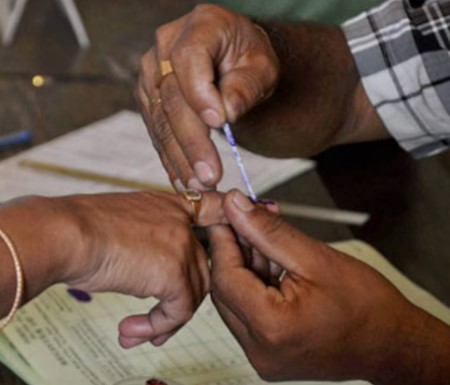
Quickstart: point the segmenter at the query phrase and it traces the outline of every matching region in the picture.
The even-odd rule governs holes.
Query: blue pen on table
[[[26,130],[15,132],[1,136],[0,137],[0,150],[12,147],[18,145],[26,144],[30,143],[32,139],[32,135],[31,131],[27,130]]]
[[[237,164],[239,169],[245,186],[247,190],[249,197],[255,204],[258,200],[254,191],[251,185],[248,175],[246,171],[235,140],[229,123],[224,123],[223,130],[225,134],[232,151],[233,156]]]

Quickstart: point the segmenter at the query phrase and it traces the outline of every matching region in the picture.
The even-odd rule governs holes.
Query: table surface
[[[121,0],[108,0],[108,8],[103,3],[81,0],[77,2],[93,42],[92,49],[84,53],[79,50],[69,27],[50,0],[30,2],[14,46],[9,49],[0,49],[0,129],[32,129],[34,136],[34,146],[125,108],[136,108],[131,92],[141,55],[151,43],[151,31],[159,24],[185,12],[194,1],[178,0],[135,0],[123,8]],[[304,219],[286,219],[305,233],[326,241],[335,241],[354,237],[367,241],[383,253],[392,263],[413,280],[450,305],[450,258],[446,243],[450,230],[450,152],[426,159],[414,160],[391,140],[377,143],[340,147],[317,156],[318,169],[293,179],[267,194],[271,198],[299,203],[367,212],[371,214],[371,219],[364,227],[348,227],[343,225]],[[48,87],[34,90],[30,85],[30,75],[38,72],[52,74],[55,81]],[[0,364],[0,383],[4,385],[23,385],[22,381]],[[27,148],[27,146],[0,152],[0,160]]]

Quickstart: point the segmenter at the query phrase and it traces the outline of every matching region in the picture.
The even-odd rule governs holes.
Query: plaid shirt
[[[417,157],[435,154],[450,147],[450,0],[388,0],[380,6],[349,21],[343,25],[343,29],[359,70],[365,90],[387,128],[402,147]]]

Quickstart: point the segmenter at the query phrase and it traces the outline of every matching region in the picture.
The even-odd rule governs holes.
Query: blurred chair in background
[[[28,0],[18,0],[12,1],[4,0],[0,0],[0,24],[2,31],[2,41],[4,45],[10,45],[13,41]],[[68,19],[72,27],[79,45],[82,48],[86,48],[90,46],[90,41],[79,13],[74,0],[56,0],[61,9]]]

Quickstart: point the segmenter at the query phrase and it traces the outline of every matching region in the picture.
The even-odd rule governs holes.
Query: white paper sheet
[[[112,185],[67,177],[23,168],[18,164],[23,158],[97,173],[99,174],[137,180],[163,186],[170,186],[167,176],[152,145],[140,114],[128,111],[122,111],[112,116],[20,154],[0,163],[0,202],[19,196],[34,194],[51,196],[78,193],[94,193],[110,191],[128,191],[129,189]],[[300,159],[280,160],[261,157],[241,149],[241,154],[256,193],[261,193],[293,177],[314,167],[314,161]],[[223,137],[214,131],[212,136],[219,149],[225,170],[224,178],[219,187],[223,192],[235,187],[245,191],[239,172],[227,143]]]

